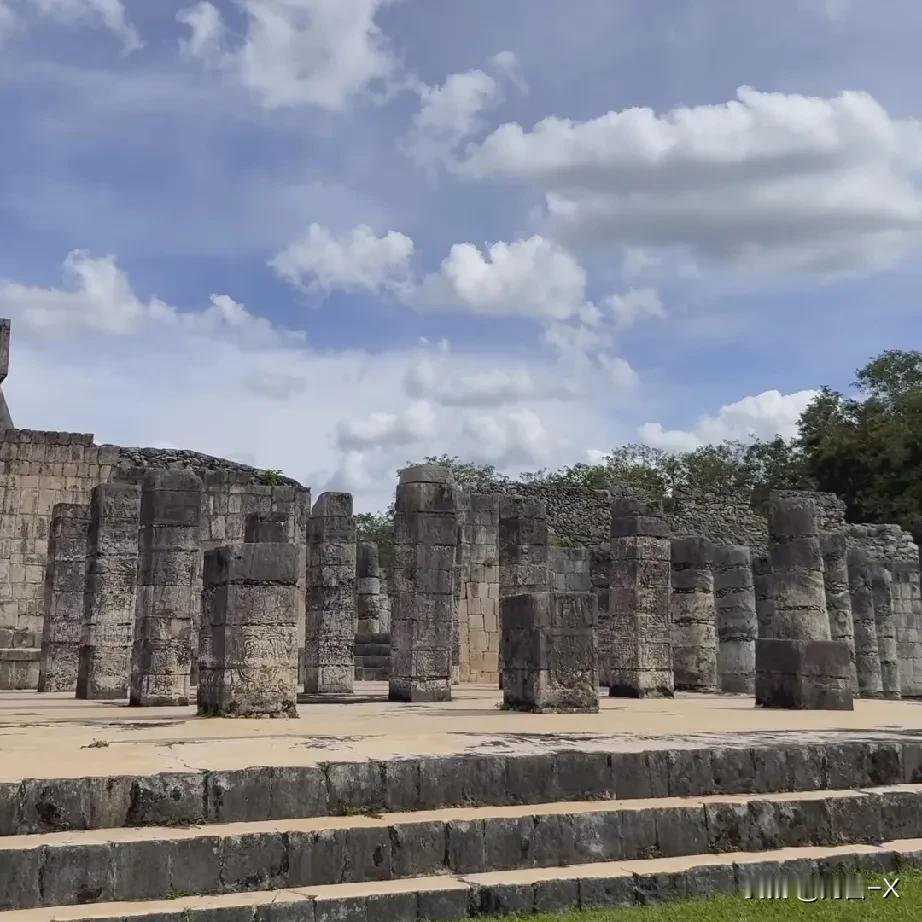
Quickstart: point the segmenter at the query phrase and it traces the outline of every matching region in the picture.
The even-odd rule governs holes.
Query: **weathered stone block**
[[[853,710],[853,706],[850,684],[850,657],[845,644],[829,641],[766,639],[759,638],[756,647],[757,669],[756,704],[765,707],[812,709]]]

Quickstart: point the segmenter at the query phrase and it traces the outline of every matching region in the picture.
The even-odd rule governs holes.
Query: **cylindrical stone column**
[[[354,688],[356,616],[356,529],[352,494],[328,492],[318,497],[312,510],[308,542],[307,585],[307,613],[305,643],[305,691],[309,693],[327,693],[350,694]]]
[[[138,542],[140,491],[136,484],[117,482],[98,485],[93,489],[90,501],[90,523],[88,532],[84,610],[76,692],[76,697],[82,699],[127,698],[128,692],[138,572]]]
[[[907,582],[908,604],[908,621],[910,636],[910,642],[913,646],[914,653],[911,659],[912,665],[912,677],[908,685],[909,690],[904,692],[904,697],[908,695],[914,697],[922,696],[922,578],[917,562],[905,562]]]
[[[193,622],[201,615],[202,573],[201,529],[203,484],[195,474],[186,470],[149,471],[142,484],[138,590],[136,608],[134,645],[132,650],[130,704],[136,706],[181,706],[190,703]]]
[[[356,592],[357,626],[356,635],[360,638],[381,633],[380,614],[380,601],[381,585],[378,546],[373,542],[358,542],[357,549]]]
[[[891,571],[882,563],[874,563],[871,568],[871,578],[874,612],[880,660],[883,697],[889,699],[897,699],[901,698],[899,666],[897,647],[897,627],[893,602]]]
[[[768,518],[769,545],[774,613],[773,636],[756,640],[756,704],[763,707],[850,710],[854,707],[850,686],[850,654],[845,643],[832,640],[826,604],[824,569],[816,518],[816,505],[809,496],[778,494],[770,496]]]
[[[405,701],[446,701],[451,699],[451,652],[454,597],[454,574],[457,539],[459,495],[449,469],[439,465],[419,465],[401,470],[395,505],[395,605],[392,611],[391,638],[391,672],[389,680],[389,699]]]
[[[303,605],[304,548],[301,544],[252,542],[242,546],[217,548],[205,554],[204,569],[203,617],[201,638],[198,695],[198,711],[201,715],[231,717],[297,717],[297,642],[296,627],[299,610]]]
[[[766,552],[752,555],[752,571],[757,621],[757,637],[765,639],[774,637],[774,591],[772,581],[771,563]]]
[[[84,605],[87,547],[90,513],[87,504],[54,504],[52,511],[44,585],[44,616],[38,688],[39,692],[74,691],[76,687]]]
[[[824,584],[831,639],[845,644],[849,651],[850,661],[850,682],[853,695],[858,693],[857,673],[855,663],[855,647],[854,624],[849,583],[847,535],[843,531],[821,533],[820,538],[824,569]]]
[[[612,501],[611,537],[612,545],[612,571],[609,597],[610,661],[609,694],[615,697],[673,697],[674,681],[670,626],[671,559],[669,526],[659,505],[627,497],[619,497]]]
[[[713,544],[703,537],[673,538],[671,545],[671,635],[673,655],[674,685],[676,690],[710,693],[718,691],[717,634],[713,571]]]
[[[718,647],[718,672],[721,692],[753,694],[755,690],[755,644],[758,634],[752,563],[749,548],[745,546],[716,546],[714,553],[714,589],[717,619]]]
[[[849,586],[854,628],[856,673],[859,693],[862,698],[883,698],[883,685],[873,598],[871,567],[867,552],[857,547],[849,547],[848,555]]]

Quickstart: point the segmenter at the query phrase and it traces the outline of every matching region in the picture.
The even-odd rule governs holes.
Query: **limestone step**
[[[0,784],[0,837],[67,830],[260,821],[387,811],[429,810],[457,805],[507,805],[670,796],[857,789],[875,785],[922,782],[922,740],[870,740],[801,743],[768,739],[764,745],[609,751],[585,748],[528,754],[482,753],[304,765],[95,777],[28,779]]]
[[[390,676],[390,671],[389,667],[367,668],[362,666],[356,665],[354,678],[358,681],[387,681]]]
[[[749,853],[702,854],[634,861],[625,860],[517,871],[431,876],[392,881],[291,888],[211,896],[177,895],[167,900],[108,903],[0,912],[0,922],[65,922],[70,919],[103,922],[137,919],[152,922],[412,922],[454,920],[479,916],[645,905],[685,898],[737,893],[742,897],[767,881],[796,903],[797,895],[812,896],[817,892],[810,875],[819,875],[829,885],[833,875],[864,875],[844,882],[853,900],[860,895],[869,912],[893,884],[898,895],[901,870],[922,865],[922,839],[909,839],[872,846],[804,847]],[[844,904],[843,913],[857,904]]]
[[[461,874],[736,851],[756,852],[771,848],[868,844],[922,836],[922,784],[889,786],[858,791],[829,791],[643,799],[628,801],[551,803],[534,806],[453,808],[395,814],[220,824],[177,829],[152,827],[41,834],[0,838],[0,909],[6,910],[119,900],[162,899],[174,892],[204,894],[375,881],[443,874]]]

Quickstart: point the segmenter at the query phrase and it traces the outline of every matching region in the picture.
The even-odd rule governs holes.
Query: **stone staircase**
[[[355,637],[355,681],[386,681],[390,674],[390,633],[375,633]]]
[[[838,742],[805,742],[777,737],[760,746],[611,752],[582,749],[530,755],[483,754],[94,778],[28,780],[0,785],[0,921],[145,918],[149,922],[307,922],[452,920],[487,914],[631,905],[744,890],[771,872],[799,875],[861,871],[872,878],[922,863],[922,740],[893,738]]]

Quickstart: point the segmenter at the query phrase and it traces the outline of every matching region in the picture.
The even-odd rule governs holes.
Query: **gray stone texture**
[[[157,471],[146,474],[142,483],[139,543],[139,559],[134,641],[131,662],[130,703],[135,706],[156,706],[185,705],[190,702],[191,673],[193,654],[193,633],[201,615],[202,581],[201,531],[204,501],[202,481],[191,471]]]
[[[298,543],[254,542],[242,546],[217,548],[205,554],[203,607],[198,694],[199,714],[231,717],[297,717],[297,624],[299,611],[303,608],[304,550]]]
[[[613,499],[611,511],[611,575],[609,599],[610,661],[609,690],[611,696],[630,697],[672,696],[674,692],[673,662],[670,635],[671,552],[669,527],[659,505],[628,497]]]
[[[90,503],[90,523],[88,532],[84,608],[76,690],[76,698],[93,699],[124,698],[128,693],[138,574],[140,491],[136,485],[124,483],[98,485],[92,492]]]
[[[773,638],[774,624],[774,592],[772,580],[771,564],[766,553],[756,553],[750,548],[751,553],[753,582],[756,608],[757,624],[757,637]]]
[[[553,590],[507,596],[502,601],[503,684],[504,704],[511,709],[535,712],[594,712],[598,710],[598,631],[597,600],[591,592]]]
[[[717,620],[718,648],[718,674],[721,692],[753,694],[755,690],[755,647],[758,631],[752,564],[748,546],[721,545],[714,548],[714,590]]]
[[[856,675],[859,695],[865,698],[883,698],[883,686],[873,594],[871,567],[867,552],[862,549],[853,546],[848,552],[849,587],[854,626]]]
[[[455,582],[460,496],[449,469],[435,465],[416,465],[401,471],[395,506],[395,593],[391,629],[391,669],[389,681],[389,699],[406,701],[446,701],[451,699],[452,656],[452,637],[455,603]]]
[[[762,707],[849,710],[853,708],[850,673],[851,656],[845,643],[832,640],[826,605],[823,561],[818,531],[816,506],[812,498],[798,494],[776,494],[769,499],[769,557],[772,575],[774,618],[772,637],[760,637],[756,646],[756,704]]]
[[[697,537],[673,539],[671,545],[671,588],[670,605],[671,633],[675,690],[702,692],[714,692],[718,690],[717,622],[713,571],[714,546],[708,539]]]
[[[821,532],[820,541],[824,570],[824,584],[831,639],[845,644],[849,651],[850,661],[850,681],[853,694],[858,694],[857,673],[855,663],[855,647],[854,626],[849,583],[848,558],[848,542],[846,533],[842,530]]]
[[[45,575],[44,620],[38,686],[40,692],[76,690],[80,644],[82,632],[86,570],[87,545],[90,517],[89,506],[81,504],[57,504],[53,506]]]
[[[500,516],[500,496],[493,494],[475,494],[463,495],[460,513],[461,553],[457,616],[457,677],[459,681],[497,685],[499,680],[500,634],[499,630],[500,608],[499,520]]]
[[[305,643],[305,691],[309,693],[352,693],[355,669],[356,601],[356,527],[351,493],[322,493],[315,502],[310,519],[307,556],[307,613]]]
[[[387,583],[379,563],[379,551],[375,542],[359,542],[357,546],[356,595],[357,624],[356,635],[361,638],[388,632],[390,628],[390,604],[387,592]]]
[[[903,697],[915,697],[921,695],[920,681],[922,681],[922,634],[920,620],[920,577],[918,561],[893,560],[891,564],[893,599],[897,623],[897,639],[901,693]]]
[[[2,385],[8,375],[9,367],[10,319],[0,319],[0,431],[15,428],[2,389]]]
[[[563,592],[592,592],[592,584],[590,568],[590,556],[587,549],[579,546],[559,546],[551,544],[548,551],[548,558],[550,585],[554,591]]]
[[[883,697],[889,699],[900,699],[901,693],[899,662],[897,644],[897,623],[893,596],[892,575],[890,569],[879,563],[871,565],[871,580],[873,603],[881,671]]]

